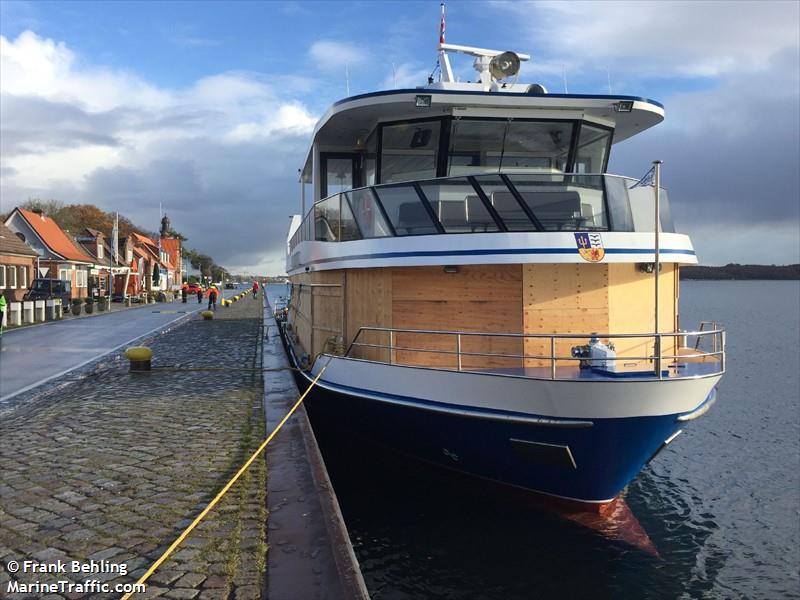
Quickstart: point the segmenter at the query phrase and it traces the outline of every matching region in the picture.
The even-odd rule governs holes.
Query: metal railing
[[[552,380],[575,379],[574,367],[603,362],[611,362],[615,367],[608,370],[613,373],[618,363],[640,366],[639,363],[652,364],[652,368],[629,371],[638,375],[637,380],[665,379],[663,365],[667,364],[668,379],[706,377],[720,375],[725,372],[725,331],[713,322],[703,322],[713,324],[713,329],[706,330],[657,333],[591,334],[555,333],[508,333],[428,330],[373,327],[361,327],[347,349],[344,357],[361,358],[354,355],[359,348],[370,348],[388,351],[388,360],[372,360],[378,362],[411,366],[431,366],[398,361],[397,353],[430,354],[454,356],[455,368],[437,366],[431,367],[446,370],[487,373],[492,371],[492,367],[465,367],[464,362],[465,357],[484,357],[488,365],[493,359],[519,361],[520,366],[527,367],[530,362],[544,363],[549,367],[546,378]],[[603,341],[607,344],[616,340],[626,340],[639,339],[652,342],[653,353],[645,355],[618,354],[608,358],[572,355],[566,356],[557,354],[557,341],[574,340],[585,343],[590,340]],[[522,348],[522,353],[464,351],[464,340],[475,338],[518,340]],[[453,338],[452,350],[440,348],[405,346],[397,345],[398,333],[407,336],[438,336]],[[542,354],[527,354],[524,349],[526,340],[541,340],[550,352]],[[701,373],[696,371],[689,375],[683,375],[678,372],[687,363],[707,363]],[[388,343],[375,343],[360,341],[368,332],[375,332],[388,337]],[[569,377],[559,377],[558,367],[565,363],[572,368]],[[712,350],[706,351],[700,349],[703,340],[710,340]],[[670,347],[670,337],[675,354],[664,354],[659,350]],[[523,375],[541,379],[542,372],[531,376],[524,371]],[[697,338],[693,346],[688,344],[690,338]],[[648,378],[645,373],[653,373]]]

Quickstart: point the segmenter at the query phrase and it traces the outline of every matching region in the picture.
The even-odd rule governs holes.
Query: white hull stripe
[[[516,422],[547,427],[566,428],[585,428],[593,426],[593,422],[588,420],[560,419],[537,417],[516,412],[446,404],[404,396],[373,391],[355,387],[332,383],[321,378],[316,385],[324,389],[342,394],[355,396],[393,404],[407,406],[422,410],[456,415],[461,417]],[[304,375],[310,382],[311,378],[303,371]]]

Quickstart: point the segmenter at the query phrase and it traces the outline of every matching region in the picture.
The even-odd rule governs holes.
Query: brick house
[[[89,272],[94,262],[52,219],[40,212],[29,211],[18,207],[11,212],[4,224],[16,234],[18,238],[30,245],[39,256],[38,268],[43,277],[65,280],[71,282],[71,297],[74,299],[88,296]]]
[[[7,302],[20,302],[36,272],[37,253],[4,224],[0,223],[0,292],[5,294]]]

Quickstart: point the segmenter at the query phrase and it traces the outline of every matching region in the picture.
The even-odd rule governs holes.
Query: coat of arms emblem
[[[602,242],[601,234],[592,232],[580,232],[574,234],[579,254],[585,260],[591,262],[599,262],[604,258],[605,252]]]

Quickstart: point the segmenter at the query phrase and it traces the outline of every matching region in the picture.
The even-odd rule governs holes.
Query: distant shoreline
[[[680,279],[685,280],[800,280],[800,264],[774,266],[776,265],[751,265],[729,264],[721,267],[699,266],[683,266],[680,270]]]

